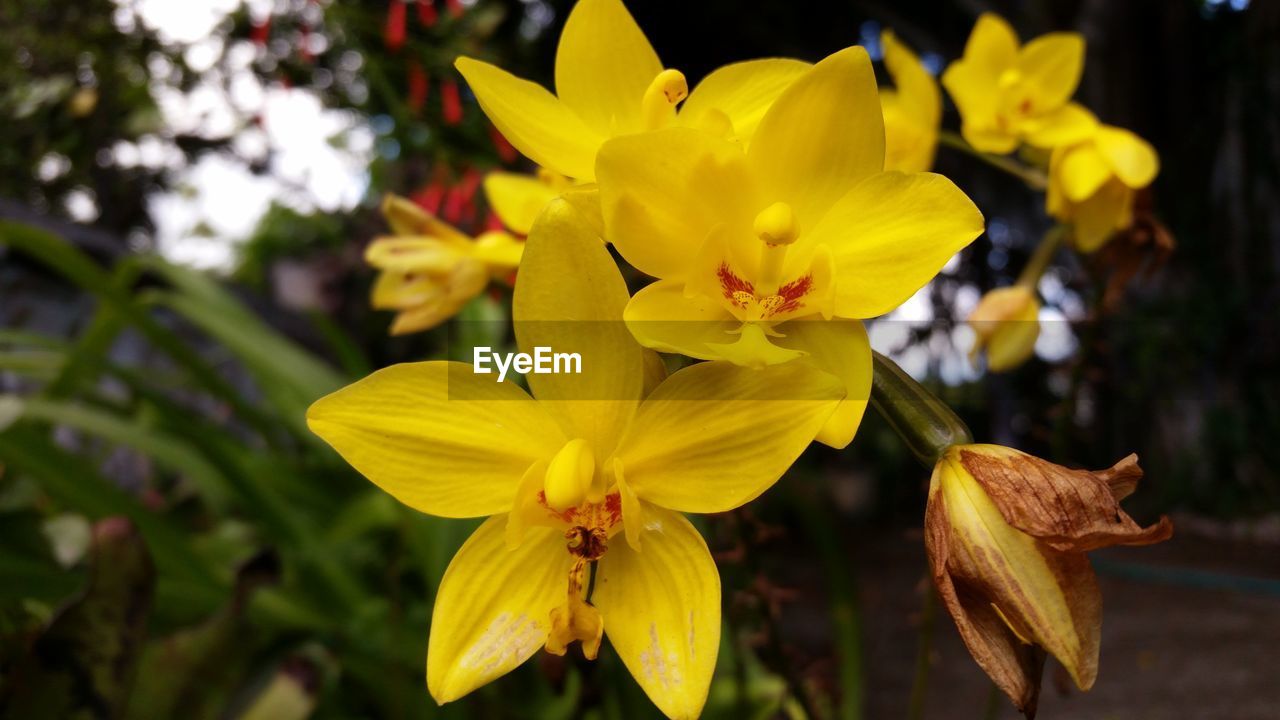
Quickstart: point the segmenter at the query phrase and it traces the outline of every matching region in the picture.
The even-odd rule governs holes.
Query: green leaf
[[[221,594],[225,585],[191,547],[188,532],[175,525],[168,518],[152,513],[133,497],[100,476],[96,469],[86,461],[53,445],[46,433],[22,423],[0,434],[0,463],[36,478],[44,490],[56,501],[96,519],[117,515],[129,518],[137,527],[153,550],[154,558],[163,575],[184,595],[208,600]]]
[[[155,572],[141,534],[125,519],[113,518],[102,521],[95,527],[89,582],[83,595],[61,610],[42,634],[35,641],[27,658],[19,662],[8,697],[0,700],[6,718],[29,720],[117,716],[126,703],[144,638],[155,585]]]

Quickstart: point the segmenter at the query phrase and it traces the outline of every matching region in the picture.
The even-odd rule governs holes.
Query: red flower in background
[[[403,46],[406,35],[406,8],[403,0],[391,0],[388,12],[384,35],[384,44],[389,51],[396,52]]]
[[[442,115],[445,123],[449,125],[458,125],[463,119],[463,110],[457,83],[452,79],[442,80],[440,90]]]
[[[270,34],[271,21],[271,17],[268,16],[260,21],[254,21],[251,27],[250,34],[250,38],[252,43],[259,47],[265,47]]]
[[[410,61],[408,72],[408,95],[407,102],[411,110],[416,113],[420,111],[426,102],[429,90],[429,77],[417,61]]]
[[[417,13],[420,23],[426,27],[433,27],[438,20],[438,14],[433,0],[417,0]]]

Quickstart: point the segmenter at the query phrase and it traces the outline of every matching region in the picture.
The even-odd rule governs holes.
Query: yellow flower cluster
[[[427,657],[427,687],[440,704],[454,700],[516,668],[541,648],[560,655],[575,641],[593,659],[605,637],[658,709],[671,718],[696,717],[705,703],[719,647],[721,584],[706,543],[682,513],[717,513],[737,508],[769,489],[813,440],[841,449],[852,441],[870,399],[873,360],[863,320],[891,311],[932,279],[947,261],[984,231],[983,215],[948,178],[928,172],[939,137],[942,98],[934,79],[891,33],[884,36],[885,60],[897,90],[879,91],[868,53],[852,46],[813,64],[781,58],[723,66],[692,88],[680,71],[665,67],[620,0],[579,0],[567,20],[556,56],[554,92],[467,56],[456,63],[487,115],[516,148],[544,169],[537,178],[495,173],[484,182],[489,201],[507,228],[472,239],[396,197],[383,207],[395,236],[373,242],[366,258],[381,271],[373,303],[400,311],[392,332],[420,330],[445,320],[489,283],[519,268],[512,305],[517,345],[526,355],[547,347],[581,354],[580,374],[528,374],[528,391],[459,362],[423,362],[388,367],[313,404],[308,425],[368,479],[409,506],[437,516],[487,518],[455,556],[438,588]],[[1129,137],[1096,127],[1091,115],[1068,101],[1079,74],[1079,38],[1043,38],[1021,50],[1002,22],[984,15],[965,55],[943,78],[965,117],[965,135],[975,146],[1006,152],[1023,140],[1061,148],[1064,185],[1054,204],[1079,215],[1098,193],[1119,192],[1103,169],[1114,169],[1123,189],[1142,179],[1137,159],[1116,148]],[[632,267],[655,279],[632,297],[609,247]],[[936,542],[967,543],[964,517],[953,514]],[[668,376],[658,351],[700,360]],[[949,499],[956,485],[945,472],[934,486]]]
[[[1022,45],[1008,22],[993,14],[983,14],[973,28],[962,58],[949,66],[941,78],[962,116],[962,137],[976,152],[1008,154],[1023,144],[1048,155],[1046,212],[1069,227],[1072,244],[1080,252],[1090,253],[1105,245],[1115,232],[1132,226],[1135,194],[1152,183],[1158,171],[1158,158],[1152,146],[1130,131],[1103,124],[1083,106],[1072,101],[1083,71],[1085,42],[1078,33],[1050,33]],[[994,291],[984,298],[969,320],[977,336],[974,354],[987,349],[987,367],[995,373],[1013,368],[1030,358],[1040,328],[1035,318],[1039,307],[1034,290],[1038,274],[1015,287]]]

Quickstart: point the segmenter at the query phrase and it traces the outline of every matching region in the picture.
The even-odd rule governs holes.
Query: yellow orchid
[[[1004,154],[1014,151],[1022,140],[1035,147],[1050,148],[1077,141],[1090,133],[1097,122],[1088,110],[1070,100],[1079,83],[1084,61],[1084,38],[1078,33],[1050,33],[1037,38],[1021,47],[1016,34],[1006,21],[994,14],[984,13],[978,20],[967,42],[962,59],[953,62],[943,74],[942,81],[961,113],[963,138],[978,151]]]
[[[657,382],[652,353],[636,343],[619,319],[629,297],[622,276],[591,226],[563,201],[554,201],[532,228],[513,303],[517,343],[527,353],[541,347],[581,353],[581,374],[528,374],[532,394],[461,363],[427,362],[392,366],[314,403],[307,415],[309,426],[373,483],[416,510],[445,517],[490,516],[459,550],[439,586],[428,647],[426,684],[440,704],[454,700],[521,665],[541,647],[560,655],[576,640],[591,659],[605,636],[650,698],[669,718],[695,718],[705,702],[720,642],[720,585],[714,562],[701,536],[680,512],[725,512],[766,491],[802,452],[845,394],[838,379],[785,366],[758,373],[726,363],[698,363]]]
[[[559,42],[555,64],[555,95],[535,83],[520,79],[490,64],[463,56],[454,63],[471,87],[485,113],[511,144],[539,165],[584,182],[593,180],[596,151],[609,138],[680,124],[707,128],[729,137],[748,139],[774,97],[808,66],[803,62],[785,59],[766,59],[730,64],[711,73],[690,94],[685,76],[677,70],[664,68],[652,46],[620,0],[579,0],[569,15]],[[677,114],[676,104],[685,103]]]
[[[801,359],[843,379],[848,398],[816,439],[839,448],[851,441],[866,406],[871,379],[871,352],[861,320],[890,311],[930,280],[949,258],[983,232],[983,217],[968,197],[943,176],[927,173],[884,172],[884,131],[873,71],[866,51],[856,46],[831,55],[806,71],[782,92],[764,115],[748,148],[694,128],[672,128],[610,140],[600,149],[597,172],[607,237],[632,266],[660,280],[639,291],[626,308],[625,319],[639,342],[654,349],[757,367]]]
[[[484,192],[491,208],[505,227],[515,234],[528,236],[537,217],[550,202],[572,187],[572,182],[564,176],[540,167],[535,175],[495,171],[487,174],[483,182]]]
[[[392,336],[430,329],[451,318],[469,301],[481,293],[492,278],[508,276],[519,265],[524,243],[506,232],[490,230],[473,239],[405,198],[388,194],[382,205],[383,213],[394,235],[375,239],[365,251],[365,262],[381,271],[372,290],[371,304],[374,308],[396,310],[397,314],[390,329]]]
[[[987,368],[993,372],[1004,372],[1019,366],[1032,356],[1040,328],[1038,320],[1040,304],[1033,289],[1020,285],[997,289],[986,293],[967,320],[975,334],[975,341],[970,353],[971,360],[984,351],[987,359]]]
[[[562,198],[587,220],[599,236],[604,235],[599,207],[598,192],[594,184],[576,184],[567,177],[546,168],[538,168],[536,175],[494,171],[486,175],[483,185],[490,206],[504,226],[512,232],[522,236],[528,235],[537,217],[553,199]]]
[[[1118,504],[1135,489],[1142,472],[1132,454],[1107,470],[1093,472],[1069,469],[1004,446],[974,444],[953,446],[939,459],[932,475],[925,518],[926,544],[935,584],[973,658],[1022,711],[1034,717],[1046,651],[1058,659],[1082,691],[1091,688],[1097,672],[1101,622],[1101,597],[1085,552],[1113,545],[1145,545],[1169,539],[1173,529],[1167,518],[1142,529]]]
[[[1151,184],[1160,170],[1158,155],[1149,143],[1128,130],[1100,124],[1091,136],[1079,143],[1055,149],[1050,159],[1049,186],[1046,200],[1047,210],[1051,215],[1074,225],[1074,245],[1083,252],[1092,252],[1103,246],[1115,231],[1125,229],[1132,224],[1135,192]]]
[[[895,89],[879,89],[885,129],[885,171],[924,172],[932,168],[937,145],[942,112],[941,95],[937,82],[912,51],[899,41],[892,31],[884,31],[881,36],[884,62],[895,84]]]

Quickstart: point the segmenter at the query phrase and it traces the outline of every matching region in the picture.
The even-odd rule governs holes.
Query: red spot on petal
[[[770,314],[775,315],[793,311],[803,306],[802,299],[813,289],[813,278],[811,274],[803,276],[780,287],[777,294],[782,300],[781,304],[774,308]]]
[[[745,309],[747,305],[737,294],[744,293],[754,296],[754,288],[752,283],[743,279],[734,273],[727,263],[722,263],[717,270],[717,274],[724,297],[737,306]]]

